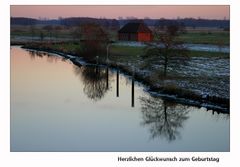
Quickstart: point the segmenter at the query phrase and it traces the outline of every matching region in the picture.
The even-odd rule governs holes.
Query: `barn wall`
[[[150,33],[137,33],[139,34],[135,33],[119,33],[118,35],[118,39],[124,41],[140,41],[145,42],[152,41],[152,34]]]
[[[119,33],[118,36],[119,40],[128,41],[137,41],[138,39],[138,35],[135,33]]]
[[[119,32],[118,37],[119,40],[128,41],[128,34],[126,33],[120,33]]]
[[[138,39],[138,35],[135,33],[130,33],[129,36],[129,41],[137,41]]]
[[[152,34],[150,33],[138,33],[138,41],[147,42],[148,41],[152,41]]]

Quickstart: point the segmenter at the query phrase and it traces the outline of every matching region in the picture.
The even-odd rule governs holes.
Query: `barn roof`
[[[152,31],[143,23],[131,22],[129,23],[128,23],[121,28],[118,32],[121,33],[133,33],[142,32],[146,32],[151,33]]]

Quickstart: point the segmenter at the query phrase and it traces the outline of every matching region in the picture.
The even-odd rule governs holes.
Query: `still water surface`
[[[106,67],[86,66],[79,67],[72,64],[70,60],[65,60],[57,55],[41,53],[30,52],[19,47],[11,47],[11,151],[124,151],[225,151],[229,151],[230,147],[229,138],[229,115],[206,110],[205,108],[198,108],[170,102],[158,97],[154,97],[145,91],[143,86],[133,81],[131,76],[126,76],[115,70]]]

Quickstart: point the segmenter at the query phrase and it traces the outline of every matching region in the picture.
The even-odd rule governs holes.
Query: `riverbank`
[[[205,107],[214,110],[224,112],[229,112],[229,74],[226,70],[226,77],[224,74],[224,80],[223,78],[221,70],[219,74],[203,75],[204,71],[197,72],[200,70],[198,69],[188,69],[184,69],[177,73],[176,70],[177,69],[169,70],[168,77],[161,77],[161,69],[159,72],[159,67],[151,68],[155,65],[148,65],[148,67],[141,68],[143,63],[138,55],[136,55],[136,50],[131,52],[129,51],[126,56],[126,49],[122,49],[125,54],[121,53],[121,48],[111,48],[108,64],[106,64],[106,55],[100,56],[98,60],[90,62],[84,59],[77,54],[75,48],[70,44],[61,45],[55,44],[57,45],[48,45],[47,47],[42,45],[25,45],[23,48],[32,49],[54,53],[71,60],[75,65],[79,66],[83,65],[87,63],[95,63],[97,62],[102,65],[107,65],[113,68],[118,68],[124,73],[131,76],[134,75],[135,79],[145,85],[147,91],[156,96],[161,96],[170,100],[176,101],[181,103],[188,104],[200,107]],[[221,56],[217,54],[197,52],[192,52],[191,56],[192,60],[192,63],[197,62],[199,63],[199,58],[205,60],[203,61],[209,62],[209,56],[213,61],[222,60],[229,61],[229,56],[226,54],[221,54]],[[183,76],[181,72],[187,72]],[[206,56],[200,56],[201,54]],[[204,69],[207,71],[210,69]],[[197,66],[193,64],[192,66]],[[225,85],[225,90],[223,85]]]

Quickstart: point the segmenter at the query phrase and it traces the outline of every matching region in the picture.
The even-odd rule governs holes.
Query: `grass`
[[[199,44],[208,44],[219,45],[220,42],[223,45],[229,45],[230,41],[230,36],[229,32],[187,32],[189,33],[181,34],[179,35],[178,39],[186,43]]]
[[[143,53],[144,49],[144,47],[140,47],[126,46],[119,46],[113,45],[115,46],[111,46],[110,49],[110,53],[116,55],[121,55],[134,56],[141,55]]]
[[[78,48],[79,49],[80,48],[80,44],[76,43],[63,43],[61,44],[54,44],[52,45],[52,49],[57,50],[63,50],[64,51],[65,49],[65,52],[76,52]]]

